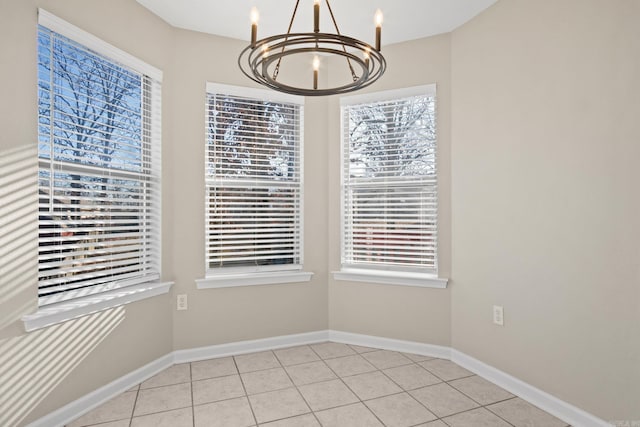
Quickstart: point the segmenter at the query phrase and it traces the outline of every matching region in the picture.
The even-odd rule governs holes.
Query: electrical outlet
[[[181,295],[177,295],[177,310],[187,310],[188,308],[188,304],[187,295],[185,294],[179,294]]]
[[[503,307],[501,306],[494,305],[493,308],[493,323],[497,325],[502,326],[504,325],[504,314]]]

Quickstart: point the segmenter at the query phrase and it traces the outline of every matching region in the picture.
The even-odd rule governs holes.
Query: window
[[[437,278],[437,178],[436,157],[437,151],[435,86],[407,89],[402,92],[376,94],[373,101],[370,96],[342,98],[342,166],[342,275],[337,274],[335,278],[398,284],[422,285],[424,278]],[[348,271],[358,271],[360,275],[344,276]],[[405,278],[398,282],[393,276]]]
[[[208,278],[222,277],[227,282],[234,273],[246,280],[246,274],[301,270],[302,262],[302,134],[303,113],[302,99],[279,94],[271,91],[254,90],[209,84],[207,88],[206,117],[206,160],[205,165],[206,187],[206,261]],[[278,279],[243,284],[261,284],[282,281],[300,281],[300,277],[284,279],[279,275]]]
[[[40,9],[38,33],[38,65],[39,247],[39,300],[40,306],[90,295],[160,279],[160,88],[162,76],[160,71]]]

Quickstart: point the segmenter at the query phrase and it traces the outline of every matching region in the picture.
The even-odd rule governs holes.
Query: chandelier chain
[[[287,32],[287,36],[285,39],[285,44],[288,40],[288,36],[290,35],[293,23],[294,23],[295,17],[299,6],[300,0],[297,0],[294,9],[288,28]],[[275,67],[273,76],[273,80],[276,80],[279,73],[280,63],[281,65],[282,56],[278,61]],[[284,53],[285,50],[285,46],[283,45],[281,53]]]
[[[336,20],[329,2],[329,0],[325,0],[332,20],[337,33],[340,37],[341,34]],[[348,56],[346,58],[353,80],[357,82],[358,79],[350,60]],[[346,48],[343,44],[343,49],[345,53],[347,53]]]

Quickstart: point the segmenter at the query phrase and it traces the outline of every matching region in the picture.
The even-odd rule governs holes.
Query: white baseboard
[[[394,339],[339,331],[329,330],[328,332],[330,341],[356,345],[390,350],[408,353],[418,354],[438,358],[450,359],[451,353],[451,349],[448,347]]]
[[[480,361],[457,350],[451,349],[451,360],[461,366],[469,370],[499,386],[575,427],[611,427],[611,424],[549,394],[504,372],[499,370]]]
[[[183,363],[214,358],[236,355],[301,345],[312,344],[329,340],[329,332],[325,330],[319,331],[260,339],[222,344],[183,350],[173,351],[174,363]]]
[[[610,427],[610,424],[572,405],[459,351],[447,347],[332,330],[319,331],[223,344],[184,350],[178,350],[168,354],[98,389],[30,424],[29,427],[43,427],[62,426],[121,393],[140,383],[175,363],[183,363],[228,356],[329,341],[424,355],[452,360],[456,363],[544,410],[575,427]]]
[[[84,414],[97,407],[114,397],[124,392],[161,371],[169,367],[174,363],[172,353],[169,353],[128,374],[127,374],[96,390],[31,423],[28,427],[54,427],[63,426]]]

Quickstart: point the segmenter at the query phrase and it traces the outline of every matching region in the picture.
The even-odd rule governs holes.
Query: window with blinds
[[[40,305],[61,301],[158,279],[160,271],[160,72],[42,10],[39,15],[38,42],[38,104],[39,206],[39,289]],[[123,62],[101,54],[100,49],[117,55]]]
[[[343,129],[343,174],[342,261],[343,267],[420,272],[437,274],[437,231],[436,110],[435,88],[425,87],[423,94],[367,103],[350,103],[348,97],[342,101]]]
[[[303,108],[299,97],[288,97],[270,92],[210,84],[207,88],[206,117],[206,158],[205,165],[206,187],[206,253],[207,275],[240,271],[259,271],[300,269],[302,264],[302,136]]]

